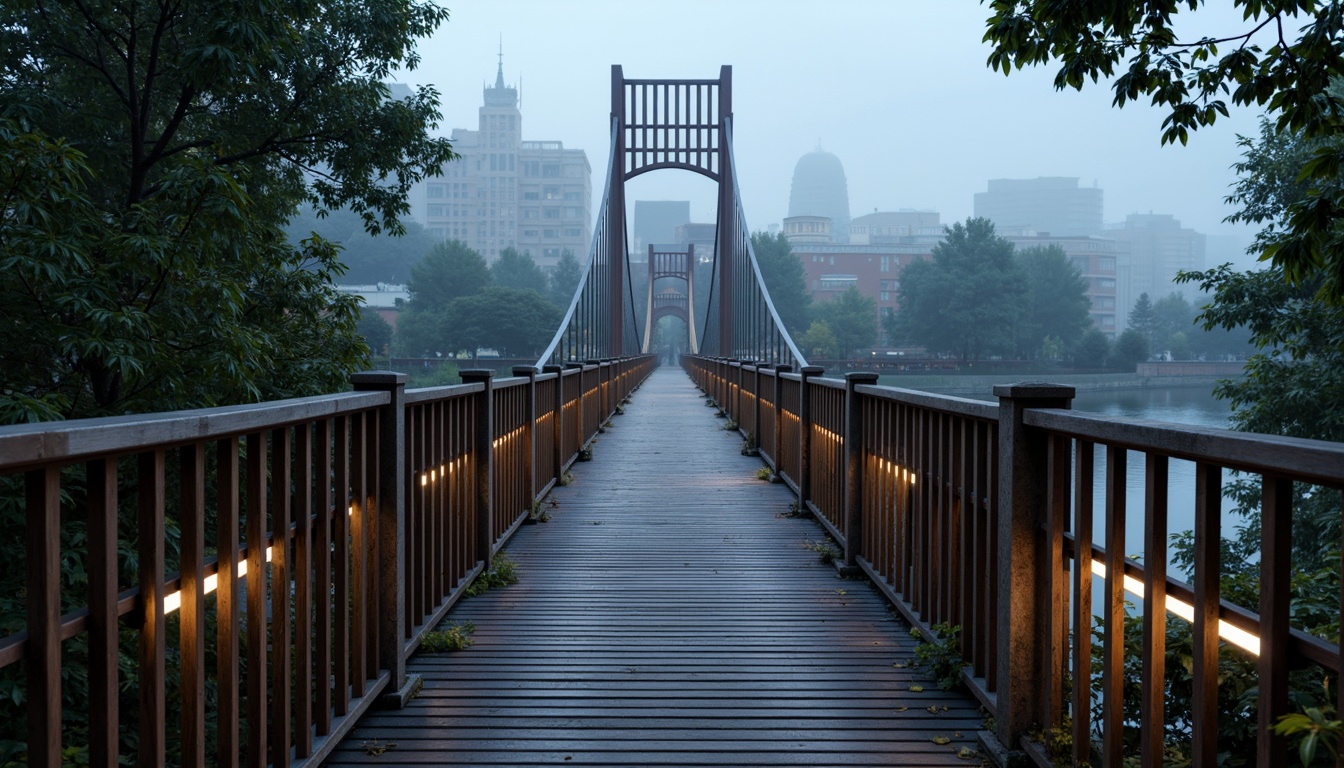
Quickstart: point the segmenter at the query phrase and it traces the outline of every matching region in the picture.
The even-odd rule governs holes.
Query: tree
[[[1145,292],[1141,293],[1129,315],[1127,327],[1136,331],[1144,336],[1151,351],[1154,344],[1154,317],[1152,305],[1149,295]]]
[[[1117,339],[1111,354],[1111,359],[1114,367],[1123,369],[1127,371],[1135,371],[1137,363],[1145,361],[1150,357],[1150,349],[1148,339],[1136,329],[1130,328],[1121,333]]]
[[[446,309],[442,316],[443,324],[440,331],[445,351],[455,352],[467,351],[473,358],[478,348],[494,348],[504,357],[531,357],[539,354],[550,341],[561,319],[560,311],[541,294],[533,290],[492,286],[476,294],[455,299]]]
[[[770,233],[759,231],[751,234],[752,248],[772,302],[785,328],[791,335],[801,333],[809,324],[812,297],[807,288],[806,274],[801,261],[793,252],[787,239],[782,232]]]
[[[550,283],[549,294],[553,303],[563,311],[567,311],[573,299],[574,294],[583,276],[583,267],[571,250],[564,249],[550,276]]]
[[[395,70],[415,67],[414,40],[432,32],[447,14],[435,6],[402,0],[296,7],[261,4],[63,4],[28,0],[0,5],[0,102],[6,122],[6,163],[33,146],[10,140],[23,135],[82,153],[78,184],[84,202],[60,265],[42,250],[7,251],[17,268],[41,279],[6,285],[4,291],[42,309],[15,319],[63,329],[58,336],[32,324],[9,327],[10,333],[37,341],[25,349],[23,371],[6,370],[3,388],[12,402],[44,402],[23,417],[76,416],[207,405],[326,391],[341,385],[365,356],[355,330],[355,303],[331,289],[342,268],[331,245],[318,237],[290,247],[279,227],[302,200],[355,210],[373,230],[399,228],[409,186],[454,157],[447,141],[429,136],[439,116],[432,89],[395,101],[382,81]]]
[[[798,345],[805,356],[821,359],[835,355],[838,348],[838,343],[835,335],[825,321],[817,320],[812,322],[807,330],[798,340]]]
[[[934,247],[931,261],[916,261],[903,270],[899,291],[899,310],[889,325],[889,334],[932,351],[958,354],[964,360],[975,360],[987,355],[1010,353],[1016,341],[1026,294],[1025,278],[1013,254],[1013,244],[995,234],[993,223],[983,218],[968,218],[965,224],[958,222],[946,228],[944,240]]]
[[[418,311],[443,309],[455,299],[479,293],[492,283],[491,271],[481,255],[460,241],[450,240],[435,246],[422,260],[412,268],[407,287],[410,294],[409,308]]]
[[[1091,304],[1087,296],[1087,285],[1078,266],[1071,261],[1059,245],[1028,247],[1015,253],[1025,275],[1026,293],[1026,308],[1019,330],[1019,350],[1026,356],[1040,354],[1045,338],[1054,336],[1066,346],[1074,345],[1091,324],[1090,311]]]
[[[419,224],[409,220],[404,222],[405,233],[398,236],[388,231],[374,236],[366,231],[362,217],[347,209],[338,209],[322,214],[311,206],[304,206],[285,227],[290,242],[296,244],[315,233],[341,246],[340,262],[345,266],[344,282],[352,284],[369,284],[382,283],[403,284],[408,281],[411,268],[442,239],[432,235]]]
[[[370,357],[378,357],[385,356],[393,336],[393,328],[378,312],[366,308],[361,311],[359,320],[356,327],[359,334],[364,340],[369,349]]]
[[[1110,355],[1110,341],[1103,332],[1096,328],[1091,328],[1082,336],[1074,350],[1074,366],[1080,368],[1101,368],[1105,365]]]
[[[832,333],[836,341],[835,351],[842,357],[848,357],[861,348],[871,347],[877,341],[877,305],[873,299],[862,294],[857,287],[852,286],[837,297],[820,305],[816,311],[818,319],[822,320]]]
[[[1188,359],[1190,353],[1189,336],[1194,327],[1196,312],[1180,293],[1174,292],[1154,303],[1152,307],[1154,348],[1160,351],[1169,351],[1175,359]],[[1185,357],[1178,357],[1172,348],[1176,334],[1182,334],[1181,343],[1185,347],[1181,350]]]
[[[1174,33],[1173,18],[1182,10],[1196,10],[1199,0],[1156,0],[1144,3],[1043,3],[1020,0],[991,0],[985,40],[993,46],[987,64],[1007,74],[1015,68],[1059,62],[1055,87],[1081,89],[1087,80],[1112,79],[1117,108],[1144,97],[1168,111],[1162,126],[1162,142],[1187,141],[1189,133],[1228,114],[1226,96],[1236,105],[1264,108],[1274,117],[1273,131],[1304,140],[1312,161],[1298,166],[1296,181],[1307,189],[1272,214],[1278,226],[1262,231],[1262,256],[1297,286],[1310,283],[1324,301],[1344,303],[1344,249],[1337,247],[1344,218],[1344,186],[1339,183],[1344,150],[1344,94],[1329,86],[1344,73],[1344,49],[1334,43],[1344,31],[1344,16],[1334,2],[1269,2],[1233,0],[1244,13],[1243,28],[1229,34],[1181,39]]]
[[[530,254],[520,252],[511,246],[504,249],[494,263],[490,265],[490,273],[495,285],[502,287],[524,290],[533,290],[542,295],[548,293],[550,287],[547,275],[535,262]]]

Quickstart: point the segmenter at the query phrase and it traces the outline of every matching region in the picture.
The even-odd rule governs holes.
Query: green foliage
[[[1154,345],[1154,336],[1155,320],[1152,303],[1148,293],[1142,292],[1128,315],[1128,328],[1142,334],[1147,341],[1150,350]]]
[[[1344,735],[1344,723],[1334,717],[1334,710],[1329,707],[1307,707],[1300,713],[1289,714],[1281,718],[1272,728],[1275,733],[1286,736],[1297,742],[1299,758],[1303,766],[1312,766],[1316,761],[1316,757],[1319,747],[1324,746],[1331,758],[1331,764],[1337,764],[1339,756],[1337,744]]]
[[[962,687],[961,669],[968,664],[963,660],[961,649],[961,627],[947,623],[941,623],[930,628],[936,639],[919,643],[915,648],[914,666],[923,669],[935,678],[938,685],[942,690],[951,691]]]
[[[1041,350],[1046,339],[1052,337],[1060,340],[1065,348],[1076,343],[1091,325],[1090,302],[1087,296],[1087,285],[1078,266],[1071,261],[1059,245],[1035,246],[1016,251],[1016,257],[1026,281],[1025,304],[1019,335],[1018,349],[1021,356],[1028,357]]]
[[[506,552],[501,551],[494,556],[488,568],[482,571],[468,587],[466,593],[469,598],[479,596],[493,588],[502,587],[514,584],[519,580],[520,575],[518,563],[509,558]]]
[[[1274,121],[1264,125],[1278,135],[1304,138],[1303,152],[1311,159],[1296,165],[1295,183],[1304,191],[1285,194],[1283,186],[1260,189],[1276,225],[1263,231],[1258,245],[1264,256],[1292,285],[1307,286],[1322,300],[1338,305],[1344,301],[1344,249],[1337,247],[1344,217],[1344,187],[1338,183],[1344,156],[1344,98],[1332,85],[1344,70],[1344,50],[1334,44],[1344,30],[1344,17],[1336,3],[1233,0],[1245,18],[1239,29],[1214,35],[1196,30],[1184,40],[1174,32],[1185,20],[1173,18],[1202,4],[1191,0],[1161,0],[1140,4],[1106,3],[1040,3],[1021,0],[991,0],[985,40],[993,46],[987,64],[1007,74],[1015,68],[1058,62],[1055,87],[1081,89],[1087,80],[1112,79],[1116,107],[1141,99],[1168,110],[1162,126],[1162,142],[1186,142],[1191,131],[1214,123],[1232,104],[1266,110]],[[1245,207],[1241,219],[1258,223],[1256,207]]]
[[[807,330],[796,342],[802,352],[806,356],[816,359],[831,357],[836,355],[838,350],[838,342],[828,323],[823,320],[816,320],[811,323]]]
[[[341,246],[340,260],[345,267],[344,282],[352,284],[372,284],[381,283],[404,284],[409,280],[411,268],[431,250],[440,239],[432,235],[415,221],[403,221],[404,233],[400,237],[387,231],[376,235],[367,232],[362,217],[347,209],[338,209],[327,212],[305,205],[284,227],[291,244],[297,244],[314,233]]]
[[[1072,355],[1075,367],[1084,368],[1099,368],[1106,366],[1111,350],[1111,342],[1100,329],[1092,328],[1084,334],[1075,348]]]
[[[782,232],[770,233],[759,231],[751,234],[751,245],[771,300],[780,318],[790,335],[795,337],[808,327],[811,314],[812,296],[807,287],[806,273],[799,257],[792,252],[790,244]]]
[[[500,287],[534,291],[542,295],[549,294],[550,282],[546,274],[535,262],[529,253],[521,253],[511,246],[504,249],[494,263],[490,265],[490,273],[495,285]]]
[[[1137,363],[1146,361],[1150,356],[1148,339],[1141,332],[1133,328],[1129,328],[1119,335],[1111,352],[1111,360],[1112,366],[1130,372],[1135,370]]]
[[[549,294],[552,302],[564,312],[568,309],[583,276],[583,266],[571,251],[565,248],[550,275]]]
[[[379,357],[386,356],[393,336],[393,328],[377,311],[366,308],[361,308],[358,321],[356,327],[356,331],[366,344],[372,357]]]
[[[831,565],[843,555],[836,545],[828,538],[816,540],[809,540],[804,542],[804,547],[811,550],[817,554],[821,563],[827,565]]]
[[[762,466],[755,471],[754,475],[757,480],[768,481],[773,477],[773,472],[769,466]]]
[[[1026,278],[1009,242],[995,234],[994,225],[987,218],[970,218],[963,224],[959,222],[945,228],[945,239],[934,247],[931,260],[914,262],[903,270],[899,291],[900,310],[887,322],[890,336],[923,347],[930,351],[957,354],[964,360],[975,360],[994,354],[1011,354],[1018,340],[1027,293]]]
[[[860,349],[872,346],[877,340],[877,305],[873,299],[864,295],[857,287],[852,286],[837,297],[818,306],[815,311],[818,318],[824,322],[836,339],[836,352],[842,357],[848,357]]]
[[[423,635],[419,648],[422,652],[431,653],[445,653],[463,650],[473,644],[472,636],[475,631],[474,623],[469,622],[442,623],[438,628],[428,631]]]
[[[412,268],[407,286],[410,294],[407,310],[431,313],[445,309],[455,299],[479,293],[491,284],[492,276],[485,259],[478,253],[460,241],[450,240],[437,245],[418,263]]]

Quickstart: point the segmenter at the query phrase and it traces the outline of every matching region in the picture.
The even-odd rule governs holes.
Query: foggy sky
[[[1160,146],[1161,111],[1141,104],[1114,109],[1106,82],[1076,92],[1053,89],[1053,67],[1019,71],[1008,77],[987,69],[988,46],[981,42],[988,10],[972,0],[890,0],[811,2],[768,0],[637,2],[633,0],[442,0],[453,15],[434,37],[421,43],[422,66],[401,76],[403,83],[436,85],[442,95],[445,136],[454,127],[476,128],[483,84],[494,80],[501,37],[505,82],[521,85],[524,140],[562,140],[567,148],[584,148],[593,168],[594,206],[600,201],[609,150],[610,66],[621,63],[628,78],[714,78],[722,64],[732,64],[737,168],[749,225],[753,230],[779,223],[786,214],[792,170],[798,158],[820,145],[841,159],[848,181],[851,215],[905,208],[939,211],[944,223],[966,219],[988,179],[1071,176],[1104,189],[1104,220],[1117,223],[1130,213],[1168,213],[1199,232],[1249,239],[1252,230],[1221,223],[1232,210],[1222,202],[1235,178],[1230,166],[1240,157],[1235,136],[1257,134],[1259,113],[1239,109],[1213,127],[1194,132],[1188,146]],[[713,221],[713,185],[688,172],[662,171],[629,182],[628,199],[691,199],[694,220]],[[1240,27],[1237,13],[1204,10],[1177,29],[1189,35],[1222,34]]]

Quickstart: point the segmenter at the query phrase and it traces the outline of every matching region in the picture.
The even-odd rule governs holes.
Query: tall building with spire
[[[411,195],[412,216],[434,236],[462,241],[492,263],[506,247],[529,253],[542,268],[552,268],[566,249],[582,261],[587,256],[591,235],[591,168],[583,149],[565,149],[561,141],[523,141],[518,87],[505,85],[501,53],[494,85],[484,86],[477,130],[455,128],[450,136],[454,149],[462,158],[443,167],[443,176],[420,183]]]

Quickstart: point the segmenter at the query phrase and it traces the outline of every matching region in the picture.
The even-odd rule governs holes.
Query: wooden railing
[[[1217,763],[1219,651],[1231,638],[1257,666],[1259,735],[1256,765],[1286,765],[1288,751],[1270,726],[1289,711],[1288,670],[1314,664],[1336,677],[1341,670],[1340,645],[1295,629],[1290,623],[1292,484],[1309,483],[1344,500],[1344,445],[1070,412],[1073,388],[1042,384],[995,387],[998,404],[877,386],[875,374],[851,373],[843,381],[820,378],[820,368],[789,369],[687,355],[682,364],[694,381],[730,417],[743,424],[740,393],[770,403],[774,417],[752,420],[763,457],[844,548],[843,568],[864,572],[928,641],[941,622],[960,626],[964,681],[995,719],[987,749],[1002,760],[1021,750],[1044,766],[1048,759],[1029,733],[1068,733],[1075,762],[1120,766],[1124,729],[1138,729],[1143,765],[1161,765],[1164,734],[1165,624],[1174,609],[1189,617],[1193,638],[1193,709],[1183,714],[1193,765]],[[1259,605],[1241,606],[1219,595],[1222,471],[1231,469],[1261,481],[1263,524]],[[1185,584],[1167,573],[1168,464],[1173,458],[1196,463],[1195,497],[1182,501],[1194,510],[1194,584]],[[1145,628],[1137,661],[1143,670],[1142,703],[1135,712],[1123,709],[1125,595],[1140,606]],[[1139,452],[1145,465],[1143,562],[1125,557],[1135,543],[1124,541],[1126,456]],[[1094,510],[1093,475],[1098,454],[1105,454],[1104,509]],[[1093,615],[1103,627],[1100,648],[1093,649]],[[1100,535],[1094,533],[1094,512],[1104,512]],[[1100,655],[1101,679],[1093,681],[1092,663]],[[1093,591],[1099,589],[1105,600],[1094,608]]]
[[[114,766],[124,757],[142,765],[316,765],[370,705],[402,703],[411,692],[404,661],[499,550],[605,421],[656,364],[644,355],[494,380],[492,371],[463,372],[463,385],[406,391],[404,374],[375,372],[356,375],[351,393],[234,407],[0,428],[0,478],[25,512],[24,562],[3,564],[7,574],[26,573],[24,629],[0,639],[0,670],[23,669],[18,688],[27,714],[27,765],[60,766],[64,749],[86,750],[93,766]],[[88,574],[85,594],[62,594],[65,572],[75,562]],[[85,704],[87,708],[63,714],[63,699]],[[176,524],[177,553],[166,546]],[[120,708],[129,691],[136,704]]]

